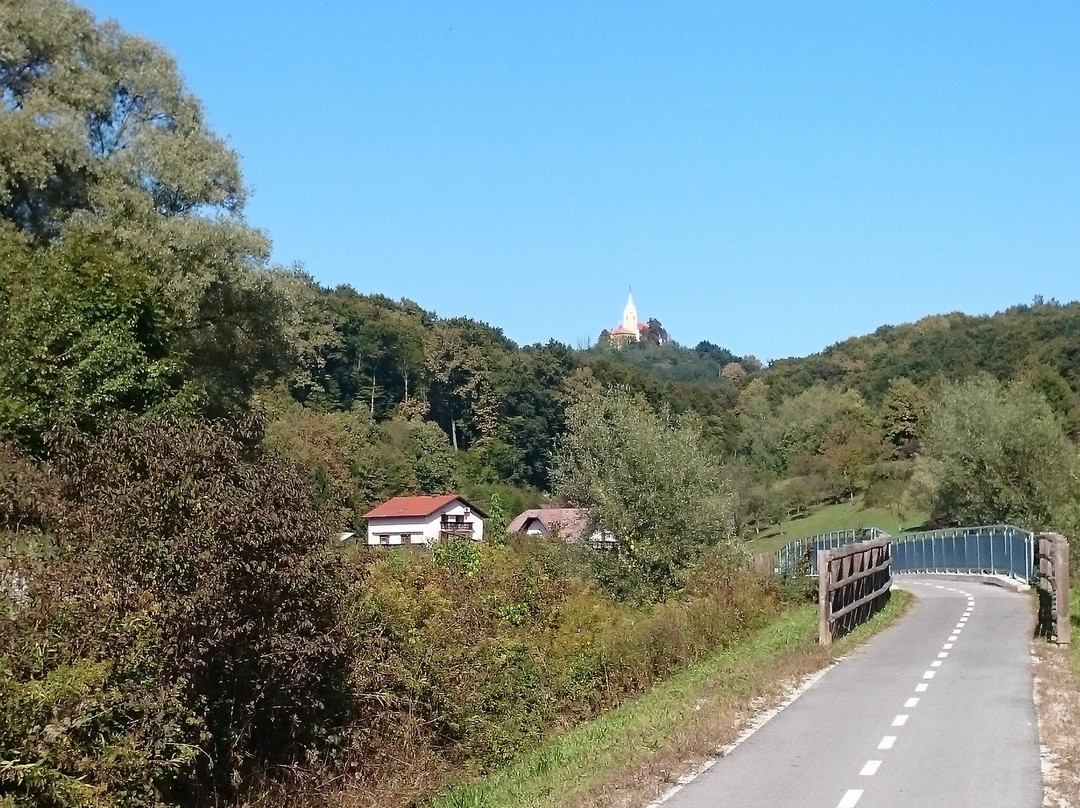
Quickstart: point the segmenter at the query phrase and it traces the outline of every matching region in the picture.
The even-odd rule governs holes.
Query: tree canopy
[[[21,229],[42,238],[55,237],[66,222],[78,214],[107,217],[115,224],[123,221],[145,223],[149,218],[213,212],[238,213],[245,199],[236,155],[206,127],[200,103],[184,87],[172,58],[153,43],[124,33],[114,22],[97,23],[89,12],[63,0],[3,0],[0,4],[0,109],[0,216],[16,223]]]
[[[681,587],[679,575],[710,546],[730,550],[734,534],[731,501],[719,464],[702,447],[700,432],[692,419],[675,419],[668,411],[654,412],[647,403],[622,388],[578,401],[567,413],[568,430],[560,452],[556,476],[560,491],[571,501],[590,510],[594,528],[615,538],[616,548],[598,552],[597,562],[608,585],[624,596],[646,600],[667,598]]]
[[[926,451],[933,477],[934,514],[939,520],[955,524],[988,524],[1013,523],[1032,529],[1065,529],[1078,525],[1076,508],[1080,498],[1080,457],[1044,397],[1021,384],[1004,385],[984,375],[946,388],[928,426]]]

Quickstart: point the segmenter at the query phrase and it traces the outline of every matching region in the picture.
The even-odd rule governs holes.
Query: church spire
[[[624,309],[621,325],[623,329],[633,332],[636,336],[639,332],[638,323],[638,313],[634,303],[631,291],[628,295],[627,303]]]

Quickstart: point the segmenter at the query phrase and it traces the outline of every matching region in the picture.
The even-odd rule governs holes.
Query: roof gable
[[[363,518],[421,518],[429,516],[457,501],[465,505],[482,518],[486,518],[487,514],[460,496],[453,494],[434,496],[409,496],[395,497],[377,506],[365,514]]]
[[[591,520],[587,511],[581,508],[539,508],[527,510],[517,516],[512,520],[507,529],[509,533],[522,532],[532,519],[538,520],[549,532],[556,532],[565,540],[576,541],[580,539]]]

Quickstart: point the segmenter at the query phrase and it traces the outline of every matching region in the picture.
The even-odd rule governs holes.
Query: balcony
[[[462,519],[444,519],[440,522],[439,538],[444,539],[455,537],[460,537],[472,539],[474,535],[475,526],[473,522]]]

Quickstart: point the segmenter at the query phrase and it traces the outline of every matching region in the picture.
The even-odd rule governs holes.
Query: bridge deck
[[[896,582],[917,595],[911,614],[836,666],[791,705],[722,760],[663,803],[665,808],[824,806],[828,808],[916,808],[922,805],[954,808],[1035,808],[1042,803],[1039,749],[1033,700],[1029,645],[1034,623],[1030,598],[985,584],[906,577]]]

